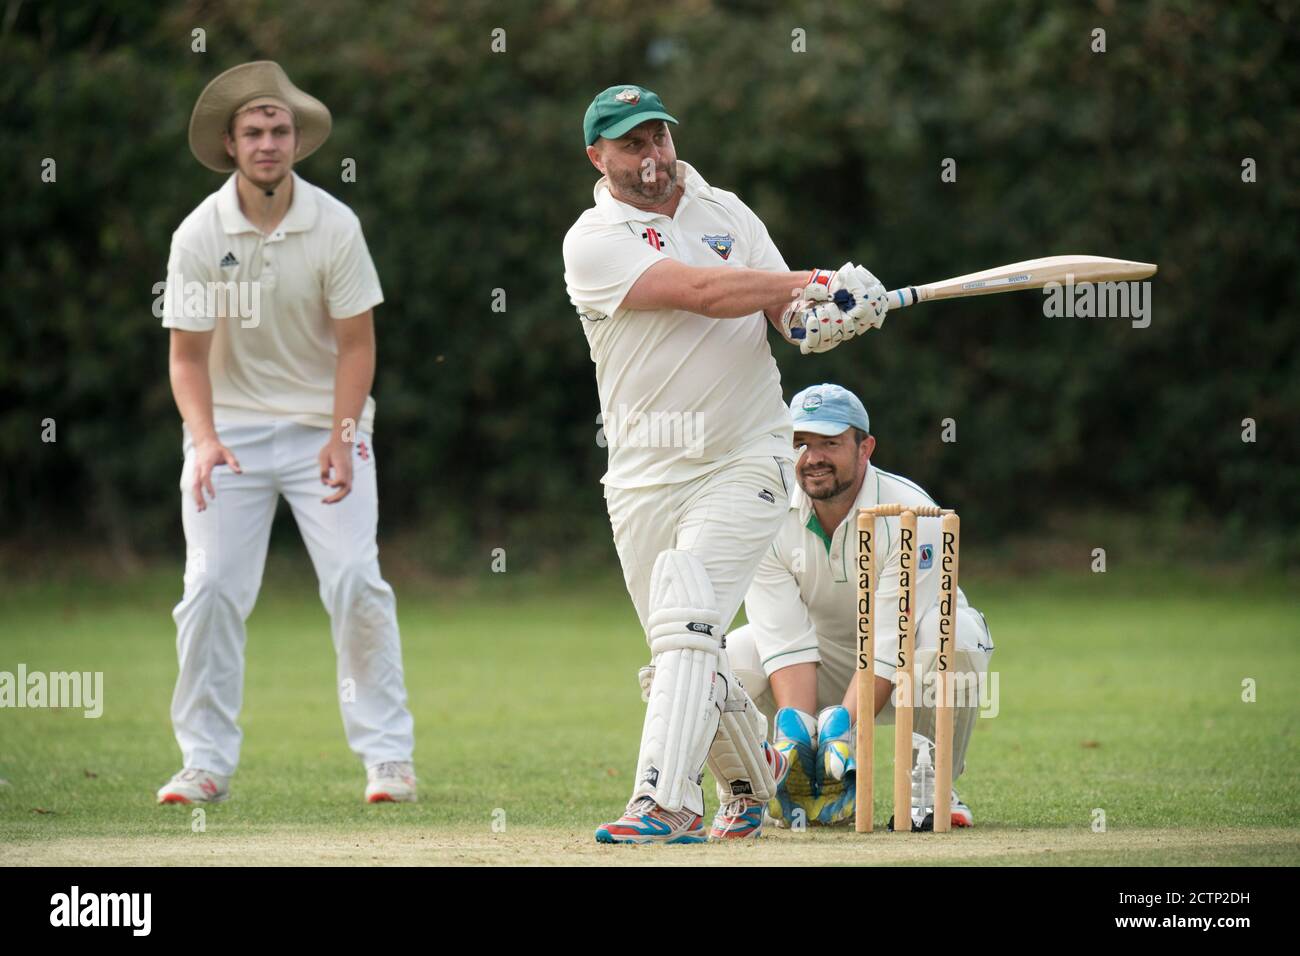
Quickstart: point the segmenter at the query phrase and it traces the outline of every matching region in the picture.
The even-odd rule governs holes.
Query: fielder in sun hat
[[[320,147],[329,136],[332,124],[330,112],[322,102],[297,88],[278,64],[272,61],[254,61],[231,68],[213,79],[200,94],[193,110],[189,127],[189,145],[194,155],[205,167],[218,172],[232,172],[237,166],[225,150],[223,139],[235,114],[245,109],[261,106],[275,106],[291,113],[298,131],[298,140],[294,161],[300,161]]]

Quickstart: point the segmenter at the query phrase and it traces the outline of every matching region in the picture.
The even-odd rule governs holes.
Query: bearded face
[[[797,464],[796,477],[805,494],[812,500],[825,500],[833,498],[855,488],[865,465],[862,453],[864,442],[859,444],[853,429],[849,428],[839,435],[824,436],[806,432],[795,433],[795,446],[804,446],[804,451]]]
[[[602,140],[596,155],[599,159],[598,165],[608,178],[613,195],[620,200],[641,208],[652,208],[668,201],[678,187],[678,173],[675,149],[667,124],[662,120],[650,120],[635,127],[622,137],[614,140]]]

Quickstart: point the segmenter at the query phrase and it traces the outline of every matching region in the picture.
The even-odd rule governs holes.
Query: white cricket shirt
[[[608,470],[602,480],[608,487],[631,488],[692,480],[714,471],[721,464],[750,455],[793,459],[791,421],[781,393],[779,373],[767,340],[768,321],[761,312],[737,319],[717,319],[679,310],[633,311],[622,308],[623,298],[646,269],[667,257],[694,267],[725,267],[788,271],[785,263],[758,217],[733,193],[711,187],[690,165],[678,160],[679,180],[685,190],[673,218],[643,211],[613,198],[603,177],[594,187],[595,206],[582,214],[568,232],[563,245],[567,291],[580,316],[595,366],[605,440],[608,444]]]
[[[760,563],[746,597],[746,612],[766,674],[795,663],[818,662],[828,645],[856,657],[857,647],[856,509],[881,503],[936,504],[924,490],[907,479],[869,465],[855,507],[830,535],[821,527],[807,495],[797,486],[792,495],[790,510],[777,536]],[[876,518],[877,561],[875,670],[878,676],[889,677],[894,673],[898,638],[896,609],[899,596],[899,517]],[[938,602],[940,518],[917,518],[916,581],[917,622]],[[957,607],[967,608],[966,597],[958,587]]]
[[[337,344],[330,321],[358,315],[383,302],[382,290],[356,215],[341,202],[293,173],[293,196],[285,219],[265,238],[240,211],[234,174],[187,217],[172,236],[163,327],[214,332],[209,364],[216,422],[234,424],[286,420],[323,428],[332,428]],[[372,433],[375,402],[367,395],[359,430]],[[222,288],[227,298],[203,294]]]

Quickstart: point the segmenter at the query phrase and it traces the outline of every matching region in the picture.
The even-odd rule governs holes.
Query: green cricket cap
[[[677,120],[665,111],[662,102],[657,94],[640,86],[626,84],[609,87],[596,96],[588,107],[584,117],[584,133],[586,145],[592,146],[599,137],[615,139],[625,134],[637,125],[651,119],[660,119],[676,124]]]

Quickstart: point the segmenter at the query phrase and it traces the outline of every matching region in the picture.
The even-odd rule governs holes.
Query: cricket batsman
[[[805,353],[825,351],[884,322],[884,288],[867,270],[849,263],[837,271],[790,272],[760,219],[733,193],[712,186],[678,157],[668,124],[677,124],[654,92],[628,84],[610,87],[595,97],[584,115],[586,154],[599,173],[593,204],[568,231],[563,246],[567,291],[580,316],[595,368],[608,454],[605,494],[613,535],[629,592],[649,644],[651,661],[639,674],[646,711],[631,800],[620,818],[597,828],[596,840],[608,843],[687,843],[756,837],[788,763],[767,741],[766,721],[728,667],[725,636],[759,562],[787,515],[793,464],[791,424],[765,330],[769,323]],[[703,767],[707,764],[716,780],[720,806],[709,831],[704,830]]]
[[[320,597],[330,617],[343,722],[349,745],[367,769],[366,801],[415,801],[412,718],[407,707],[394,595],[378,564],[376,462],[372,438],[375,404],[369,394],[375,369],[374,309],[384,297],[356,214],[292,170],[324,142],[331,128],[331,114],[321,102],[298,89],[274,61],[236,66],[213,79],[197,100],[189,126],[189,148],[206,168],[230,175],[181,224],[172,237],[163,325],[170,329],[170,381],[184,425],[180,503],[188,556],[183,597],[174,610],[180,670],[170,711],[184,766],[157,794],[158,803],[216,802],[225,799],[240,755],[246,621],[259,591],[272,521],[280,495],[287,499],[318,576]]]
[[[837,385],[824,383],[800,391],[791,401],[798,486],[771,547],[764,552],[745,599],[748,624],[727,635],[729,664],[764,714],[775,716],[774,745],[792,764],[768,811],[780,826],[804,822],[830,825],[852,821],[854,814],[857,637],[856,511],[880,503],[934,505],[930,495],[907,478],[884,471],[870,463],[875,446],[866,410],[855,394]],[[985,619],[957,589],[955,675],[958,690],[954,712],[953,776],[960,776],[979,709],[979,686],[994,649]],[[916,674],[933,678],[939,631],[939,562],[940,518],[918,518]],[[897,616],[882,613],[877,618],[874,697],[877,722],[893,723],[892,692],[898,643]],[[899,596],[899,518],[876,518],[876,540],[881,541],[881,566],[876,589],[877,608],[896,607]],[[918,748],[926,747],[931,769],[936,714],[934,692],[915,694],[913,767],[924,766]],[[913,773],[913,826],[933,828],[933,769],[926,782]],[[974,817],[953,791],[951,825],[969,828]]]

